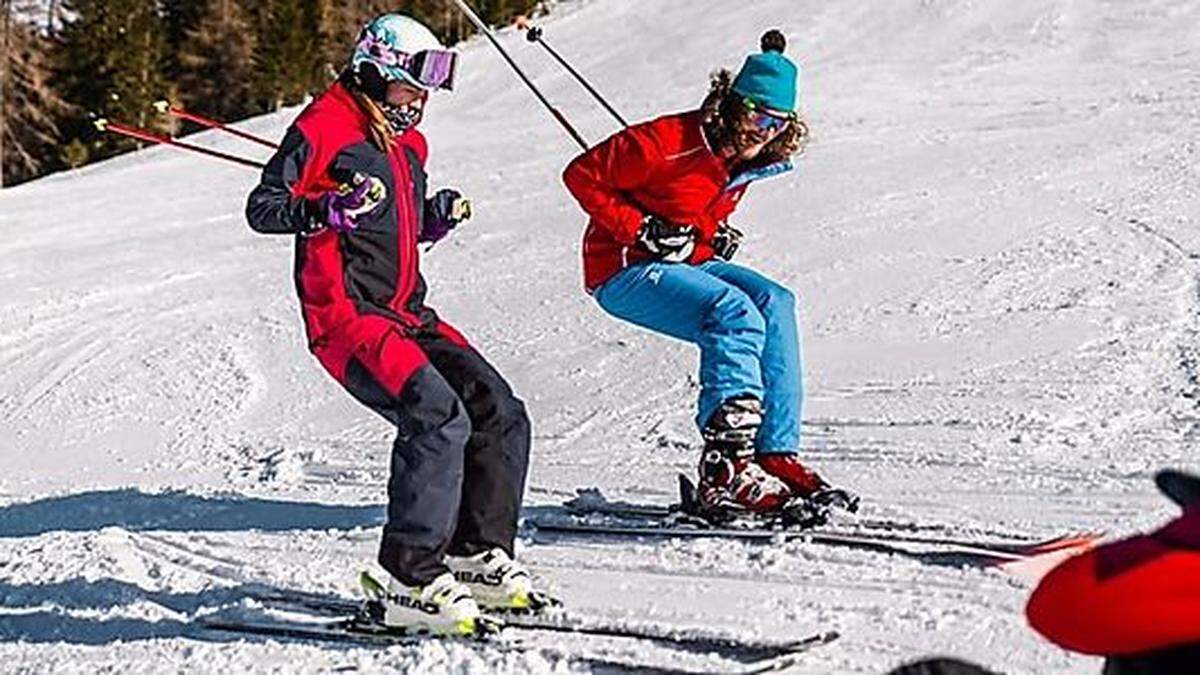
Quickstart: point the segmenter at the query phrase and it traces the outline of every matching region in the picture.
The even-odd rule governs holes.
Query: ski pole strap
[[[238,164],[263,170],[265,164],[238,156],[206,148],[182,141],[177,140],[171,137],[150,131],[113,122],[104,118],[98,118],[92,122],[98,131],[114,133],[139,140],[152,143],[171,146]]]
[[[164,99],[154,103],[154,107],[161,114],[168,115],[191,121],[211,129],[217,129],[252,142],[260,144],[273,149],[279,149],[279,144],[258,136],[231,127],[221,122],[174,106]]]
[[[472,9],[465,0],[452,0],[468,18],[486,37],[525,84],[578,144],[585,151],[590,149],[587,143],[561,112],[556,109],[521,69],[499,42],[492,31]]]

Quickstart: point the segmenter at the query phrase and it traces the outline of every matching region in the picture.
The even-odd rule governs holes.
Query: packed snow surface
[[[803,68],[802,104],[814,141],[795,174],[753,187],[734,221],[749,233],[740,260],[789,285],[801,298],[808,386],[804,456],[832,480],[863,493],[868,516],[1046,536],[1096,528],[1116,535],[1151,527],[1173,513],[1149,479],[1166,465],[1196,468],[1198,337],[1200,70],[1200,5],[1189,0],[900,0],[864,3],[781,0],[593,0],[561,4],[545,33],[628,117],[639,120],[697,105],[716,66],[736,68],[769,26],[784,29]],[[574,667],[551,648],[522,655],[441,643],[384,649],[214,635],[194,627],[201,616],[266,616],[246,594],[273,587],[352,596],[357,571],[374,560],[392,431],[338,388],[306,352],[291,277],[292,241],[252,234],[241,213],[256,172],[167,149],[152,149],[0,193],[0,463],[0,661],[17,671],[541,671]],[[580,487],[598,487],[609,499],[670,503],[677,472],[693,470],[699,437],[691,426],[696,352],[606,317],[580,288],[579,243],[584,219],[558,178],[577,149],[482,40],[466,47],[458,91],[435,98],[426,120],[433,184],[458,186],[476,201],[477,218],[424,257],[431,302],[510,377],[536,422],[529,506],[558,504]],[[1000,572],[924,565],[913,559],[794,543],[768,546],[705,540],[628,542],[528,535],[519,553],[572,610],[589,616],[776,639],[836,628],[844,637],[804,658],[797,672],[878,673],[925,654],[950,654],[1015,673],[1097,672],[1099,662],[1062,652],[1031,633],[1022,617],[1029,584]],[[593,142],[617,127],[543,52],[510,29],[500,39]],[[637,645],[582,642],[575,648],[612,659],[718,671],[722,663]],[[298,108],[245,123],[248,131],[279,138]],[[259,157],[261,148],[208,133],[196,142]]]

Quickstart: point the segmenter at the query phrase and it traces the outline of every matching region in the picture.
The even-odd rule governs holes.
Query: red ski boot
[[[830,487],[816,472],[803,465],[795,454],[766,454],[756,456],[757,463],[770,474],[782,480],[792,491],[797,496],[808,497],[821,490]]]
[[[756,398],[746,396],[727,400],[714,413],[702,433],[706,442],[699,468],[700,478],[697,495],[702,515],[717,520],[731,519],[741,513],[763,514],[777,511],[793,497],[792,493],[784,482],[770,475],[754,461],[753,443],[762,419],[761,404]]]
[[[803,498],[815,505],[824,508],[838,508],[852,513],[858,511],[859,501],[858,496],[846,490],[832,487],[814,471],[803,465],[795,454],[769,454],[756,456],[756,462],[767,473],[785,483],[793,495]]]

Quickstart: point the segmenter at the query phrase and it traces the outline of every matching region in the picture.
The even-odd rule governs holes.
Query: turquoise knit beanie
[[[786,39],[779,30],[769,30],[761,39],[762,53],[749,56],[733,83],[732,91],[770,109],[790,112],[795,110],[797,101],[797,82],[799,74],[799,67],[783,53],[786,48]]]

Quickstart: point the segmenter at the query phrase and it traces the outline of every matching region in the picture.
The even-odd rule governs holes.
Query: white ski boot
[[[456,580],[468,587],[481,606],[491,611],[536,612],[561,605],[559,601],[544,593],[534,590],[531,576],[527,568],[514,560],[501,548],[494,548],[474,555],[463,557],[447,556],[446,563],[453,572]]]
[[[497,632],[502,628],[500,623],[483,615],[469,588],[455,579],[448,571],[424,586],[407,586],[395,579],[390,579],[386,588],[368,573],[363,572],[361,581],[365,594],[382,608],[382,622],[389,630],[415,634],[430,633],[441,636],[480,637]]]

